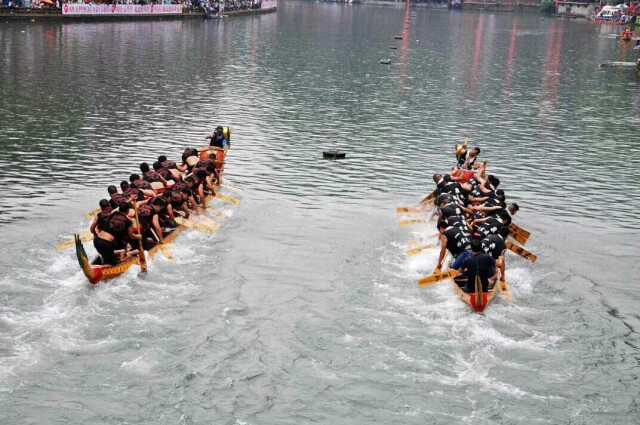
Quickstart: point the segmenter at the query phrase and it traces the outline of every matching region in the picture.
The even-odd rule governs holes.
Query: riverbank
[[[63,14],[61,9],[13,9],[9,11],[4,10],[0,11],[0,20],[31,20],[29,21],[44,20],[77,21],[105,21],[128,20],[160,20],[173,19],[196,18],[205,18],[206,14],[202,9],[184,9],[182,13],[168,14],[119,14],[107,15],[103,14],[79,15],[75,15]],[[250,9],[224,12],[220,17],[224,18],[269,13],[275,12],[277,10],[276,6],[262,9]]]

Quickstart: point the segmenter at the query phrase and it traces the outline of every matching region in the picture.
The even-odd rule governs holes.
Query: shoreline
[[[193,11],[183,12],[179,14],[128,14],[106,15],[63,15],[61,10],[48,10],[44,9],[37,12],[30,11],[20,12],[16,13],[16,10],[12,10],[10,14],[0,10],[0,20],[28,20],[33,22],[37,20],[56,21],[70,21],[74,22],[83,21],[112,21],[135,20],[173,20],[177,19],[194,18],[205,19],[206,15],[204,11]],[[277,8],[273,7],[271,8],[242,10],[225,12],[219,17],[213,19],[251,15],[257,15],[276,12]]]

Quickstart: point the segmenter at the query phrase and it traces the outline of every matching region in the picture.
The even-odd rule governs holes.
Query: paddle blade
[[[509,286],[506,281],[501,281],[499,282],[498,283],[498,287],[500,292],[507,302],[511,302],[511,294]]]
[[[211,208],[207,208],[206,211],[219,218],[226,219],[230,218],[228,217],[230,216],[226,214],[212,209]]]
[[[238,192],[243,192],[243,189],[238,188],[231,186],[227,184],[221,184],[220,186],[227,189]]]
[[[55,245],[55,249],[60,252],[69,248],[73,247],[75,244],[75,239],[71,239],[64,242]],[[85,231],[80,234],[80,241],[84,243],[91,241],[93,239],[93,235],[90,231]]]
[[[164,245],[160,245],[160,250],[167,260],[171,263],[175,263],[175,260],[173,256],[170,251],[169,252],[168,246],[163,244]]]
[[[98,208],[96,209],[91,211],[84,214],[85,218],[91,218],[93,217],[101,211],[100,208]]]
[[[531,234],[531,233],[520,227],[516,224],[512,222],[509,227],[510,231],[519,235],[526,239],[528,239]]]
[[[397,213],[422,213],[423,211],[424,210],[416,207],[397,207],[396,210]]]
[[[214,235],[218,232],[216,230],[205,225],[201,223],[195,222],[191,220],[180,217],[176,217],[176,221],[177,223],[196,230],[213,235]]]
[[[509,236],[515,240],[519,243],[523,245],[525,245],[528,239],[519,234],[510,232]]]
[[[424,250],[432,248],[437,246],[436,242],[431,244],[429,244],[410,249],[405,251],[406,256],[412,256],[416,255],[420,253]]]
[[[214,220],[206,216],[202,215],[201,214],[200,219],[210,226],[216,229],[221,227],[221,225]]]
[[[460,274],[460,270],[455,270],[451,269],[444,272],[435,272],[428,276],[422,278],[418,280],[419,286],[424,286],[436,283],[445,280],[453,278]]]
[[[406,227],[415,224],[423,223],[426,222],[426,218],[417,218],[415,219],[410,219],[400,220],[398,221],[398,225],[402,227]]]
[[[218,193],[215,196],[215,197],[224,201],[230,203],[237,205],[240,204],[241,201],[239,199],[229,196]]]
[[[518,255],[532,262],[536,262],[538,257],[525,249],[516,245],[509,241],[505,241],[506,248]]]

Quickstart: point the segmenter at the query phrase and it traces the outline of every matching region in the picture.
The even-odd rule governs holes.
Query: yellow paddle
[[[204,215],[200,215],[200,220],[204,221],[207,224],[216,229],[221,227],[221,225],[214,220]]]
[[[411,206],[403,207],[401,206],[396,208],[396,212],[399,213],[423,213],[424,211],[424,209],[416,207],[409,207]]]
[[[518,255],[532,262],[536,262],[537,258],[537,256],[523,248],[516,245],[509,241],[505,241],[506,248]]]
[[[217,234],[217,230],[209,227],[201,223],[195,222],[191,220],[176,216],[176,221],[177,223],[196,230],[213,235]]]
[[[141,238],[138,239],[139,261],[142,273],[147,273],[147,266],[142,239],[141,224],[138,215],[138,206],[137,202],[132,205],[134,205],[134,210],[137,228],[138,230],[138,234]]]
[[[500,281],[496,284],[500,285],[498,287],[500,292],[507,302],[511,301],[511,294],[509,286],[506,281],[502,280],[504,281]]]
[[[237,205],[240,204],[241,201],[239,199],[235,198],[225,195],[218,193],[216,193],[215,197],[224,201],[230,203]]]
[[[418,254],[424,250],[432,248],[437,246],[437,243],[433,243],[429,244],[413,248],[405,251],[406,256],[413,256]]]
[[[71,239],[69,240],[55,245],[55,249],[60,252],[71,247],[75,245],[75,239]],[[79,234],[80,238],[80,239],[83,243],[86,242],[91,241],[93,238],[93,234],[89,231],[85,231]]]
[[[99,209],[98,207],[97,209],[90,211],[84,214],[85,218],[91,218],[93,217],[101,211],[100,207]]]
[[[520,235],[526,239],[531,235],[531,233],[520,227],[516,224],[512,222],[509,227],[511,231]]]
[[[427,220],[424,218],[416,218],[414,219],[408,219],[400,220],[398,221],[398,225],[402,227],[406,227],[414,224],[425,223]]]
[[[206,211],[219,218],[226,219],[230,218],[228,217],[230,216],[226,214],[212,209],[213,208],[207,208]]]
[[[436,271],[432,274],[428,276],[419,279],[418,282],[419,286],[424,286],[429,285],[445,280],[453,278],[460,274],[460,270],[451,269],[444,272]]]

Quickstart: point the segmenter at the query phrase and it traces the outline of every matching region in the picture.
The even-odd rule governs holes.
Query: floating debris
[[[330,149],[323,151],[323,158],[328,159],[343,159],[346,157],[346,153],[337,149]]]
[[[379,62],[382,64],[387,64],[387,65],[391,64],[391,60],[389,59],[384,59]]]

